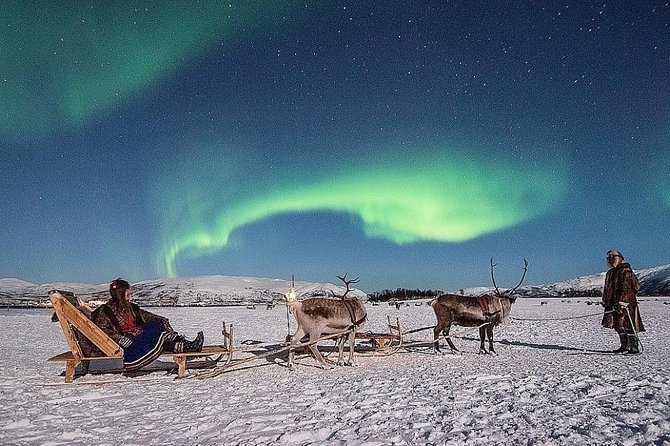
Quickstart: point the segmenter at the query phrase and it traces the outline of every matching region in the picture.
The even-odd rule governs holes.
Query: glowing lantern
[[[287,294],[286,293],[286,298],[287,302],[292,302],[296,300],[297,298],[295,288],[294,276],[292,276],[291,282],[291,286]]]

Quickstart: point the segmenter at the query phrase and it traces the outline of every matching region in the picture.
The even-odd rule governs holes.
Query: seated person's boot
[[[204,335],[202,331],[199,331],[196,337],[193,341],[185,341],[183,344],[183,352],[201,352],[203,347],[204,341]]]

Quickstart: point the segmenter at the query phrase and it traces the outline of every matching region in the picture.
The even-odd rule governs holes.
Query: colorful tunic
[[[142,309],[137,305],[131,302],[111,298],[110,301],[95,310],[91,316],[92,321],[102,329],[107,335],[124,348],[124,369],[131,371],[138,370],[147,365],[159,357],[163,350],[165,342],[176,335],[169,323],[168,319]]]

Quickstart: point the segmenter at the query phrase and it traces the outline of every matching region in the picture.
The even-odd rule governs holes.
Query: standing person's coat
[[[645,331],[639,310],[636,295],[639,290],[640,285],[637,277],[633,271],[629,263],[623,262],[607,271],[602,301],[606,312],[603,317],[602,326],[608,328],[612,328],[619,333],[624,333],[633,334],[633,328],[635,332],[641,332]],[[627,304],[625,310],[620,302]],[[631,319],[634,325],[631,328]]]

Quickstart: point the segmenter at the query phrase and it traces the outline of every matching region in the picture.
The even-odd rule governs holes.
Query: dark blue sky
[[[333,281],[344,272],[361,277],[360,287],[367,291],[399,287],[452,289],[489,284],[488,258],[498,261],[499,285],[514,284],[526,258],[529,262],[527,284],[547,283],[605,270],[604,253],[611,248],[621,249],[636,269],[669,263],[670,179],[670,7],[667,2],[295,2],[139,2],[115,4],[76,1],[58,4],[7,2],[0,15],[0,63],[1,235],[0,277],[16,277],[36,283],[59,281],[105,282],[119,276],[135,281],[161,277],[218,274]]]

